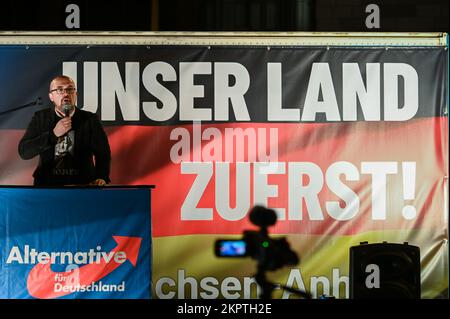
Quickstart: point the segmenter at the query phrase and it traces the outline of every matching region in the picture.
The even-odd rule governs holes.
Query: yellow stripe
[[[315,290],[311,285],[311,277],[326,276],[330,282],[330,292],[332,292],[333,278],[332,280],[333,268],[339,268],[339,276],[348,276],[349,266],[349,251],[350,247],[359,245],[360,242],[378,243],[385,241],[392,243],[403,243],[404,238],[417,238],[417,242],[410,242],[409,244],[419,246],[421,250],[422,270],[422,298],[433,298],[448,288],[448,276],[445,270],[447,257],[445,241],[431,236],[424,238],[418,237],[420,232],[387,231],[385,230],[349,236],[336,236],[286,235],[291,247],[301,259],[299,265],[292,267],[287,267],[267,274],[271,281],[286,284],[292,269],[299,269],[307,290]],[[191,235],[187,236],[162,237],[153,239],[153,280],[154,286],[162,278],[169,277],[178,283],[178,272],[184,269],[184,277],[194,277],[198,282],[205,277],[215,277],[220,284],[227,277],[237,277],[242,282],[242,277],[252,277],[256,271],[256,261],[249,258],[219,258],[214,255],[214,241],[219,238],[228,238],[239,239],[239,236]],[[339,296],[345,298],[345,285],[341,284]],[[188,291],[184,292],[183,299],[192,297]],[[280,298],[282,293],[276,292],[273,297]],[[319,284],[316,292],[320,294],[322,288]],[[178,297],[178,287],[173,287],[172,291],[176,291]],[[200,284],[197,291],[201,291]]]

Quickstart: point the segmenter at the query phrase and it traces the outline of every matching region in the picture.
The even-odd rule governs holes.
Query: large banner
[[[56,298],[123,299],[147,299],[151,297],[151,265],[150,190],[142,188],[79,189],[75,188],[59,189],[8,188],[2,187],[0,193],[0,299],[11,299],[35,298],[44,299]]]
[[[97,113],[106,129],[112,149],[112,183],[129,185],[156,184],[152,206],[153,244],[153,298],[255,298],[259,293],[253,277],[256,271],[256,262],[248,258],[225,259],[214,257],[214,241],[218,238],[239,238],[245,229],[255,228],[247,218],[248,209],[257,204],[275,208],[279,221],[268,231],[275,236],[285,236],[293,249],[300,257],[300,264],[269,273],[271,281],[309,291],[315,297],[323,294],[340,298],[349,298],[349,248],[362,242],[408,243],[421,248],[422,298],[448,297],[448,149],[447,84],[448,54],[444,47],[390,47],[334,46],[330,47],[186,46],[118,46],[44,45],[40,46],[0,46],[0,77],[1,113],[27,104],[31,106],[0,115],[0,184],[32,184],[31,174],[38,160],[24,161],[17,156],[17,145],[34,111],[50,106],[47,96],[49,81],[61,72],[77,80],[78,107]],[[277,298],[293,298],[290,292],[278,288],[273,295]]]

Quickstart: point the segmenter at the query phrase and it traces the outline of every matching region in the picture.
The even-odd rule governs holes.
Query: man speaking
[[[74,81],[69,77],[61,75],[54,78],[50,83],[49,100],[53,103],[53,107],[36,112],[19,144],[18,150],[22,159],[30,159],[39,154],[39,163],[33,174],[35,186],[93,185],[103,186],[111,181],[109,177],[111,158],[110,146],[106,135],[97,116],[90,112],[76,108],[77,93]]]

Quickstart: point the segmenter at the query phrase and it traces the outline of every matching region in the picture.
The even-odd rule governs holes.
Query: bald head
[[[55,88],[56,88],[56,84],[62,82],[70,82],[75,88],[75,84],[73,80],[73,79],[68,76],[63,75],[59,75],[52,79],[51,83],[50,81],[49,91],[50,91]]]
[[[56,109],[62,112],[62,105],[67,104],[76,105],[77,98],[76,87],[74,81],[70,77],[63,75],[59,75],[54,78],[50,83],[49,94],[49,99],[54,105]]]

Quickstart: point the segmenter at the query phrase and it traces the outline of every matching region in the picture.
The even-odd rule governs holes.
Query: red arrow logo
[[[66,280],[76,273],[77,285],[82,286],[90,285],[106,276],[121,265],[112,257],[114,253],[120,251],[125,253],[127,258],[135,268],[142,238],[138,237],[113,236],[113,239],[119,244],[106,255],[110,258],[101,258],[101,262],[88,264],[71,271],[63,272],[53,272],[51,269],[51,263],[40,263],[35,265],[28,275],[27,284],[28,291],[30,295],[36,298],[44,299],[55,298],[70,294],[73,292],[63,287],[73,286],[73,282]],[[59,288],[55,291],[57,284]]]

